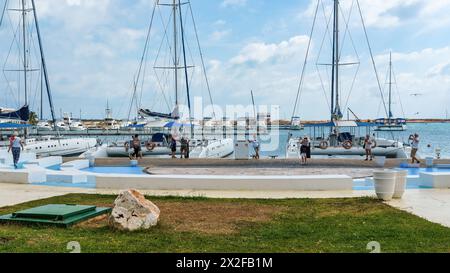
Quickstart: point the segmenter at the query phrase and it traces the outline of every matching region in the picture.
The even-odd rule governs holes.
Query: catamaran
[[[375,156],[381,156],[391,158],[407,158],[407,147],[400,141],[382,138],[378,138],[372,133],[373,124],[349,120],[343,120],[341,104],[340,67],[346,65],[346,66],[353,65],[353,63],[344,63],[341,59],[341,52],[339,22],[339,15],[342,11],[339,0],[333,0],[333,13],[330,17],[333,26],[332,35],[332,63],[326,65],[331,67],[331,103],[330,107],[331,119],[329,122],[305,125],[305,129],[310,129],[311,149],[311,155],[328,156],[365,156],[364,139],[368,134],[372,139],[374,144],[372,151]],[[286,152],[286,158],[297,158],[299,155],[299,149],[300,143],[303,138],[295,138],[290,132]],[[312,35],[314,32],[316,22],[315,18],[311,32],[311,38],[309,42],[302,73],[296,102],[294,108],[293,116],[295,116],[304,82],[306,67],[311,47]],[[378,80],[378,76],[376,71],[374,59],[367,34],[360,6],[358,1],[356,1],[364,30],[376,76]],[[315,12],[316,19],[322,3],[322,0],[318,0]],[[378,81],[378,85],[384,102],[384,97],[380,85]],[[348,30],[348,17],[345,24],[347,25],[346,34]]]
[[[7,56],[3,70],[4,75],[15,74],[14,80],[5,76],[8,82],[8,86],[18,86],[18,93],[24,93],[22,107],[18,110],[3,110],[0,114],[0,120],[13,120],[17,123],[24,126],[17,126],[10,129],[23,130],[26,136],[28,131],[30,118],[30,95],[32,86],[39,86],[41,97],[41,112],[42,110],[42,99],[44,95],[44,88],[47,95],[52,117],[53,129],[58,130],[58,125],[56,121],[50,84],[39,25],[35,2],[34,0],[21,0],[19,1],[5,1],[4,9],[0,17],[0,27],[2,27],[6,12],[16,12],[20,16],[11,16],[11,18],[18,18],[17,22],[10,20],[13,23],[17,23],[17,26],[12,26],[13,40],[11,48],[17,48],[19,52],[16,57],[19,61],[14,62],[12,52]],[[97,140],[92,138],[70,138],[52,137],[30,138],[25,138],[25,151],[32,152],[40,156],[70,156],[80,154],[97,145]],[[18,69],[8,67],[14,63],[19,63],[23,65]],[[15,82],[17,76],[22,80],[21,84]],[[48,130],[49,124],[39,123]],[[36,56],[31,55],[36,51]]]

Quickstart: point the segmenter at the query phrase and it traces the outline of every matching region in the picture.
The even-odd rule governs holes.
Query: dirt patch
[[[262,223],[271,221],[275,216],[285,210],[284,208],[265,205],[257,205],[233,203],[221,203],[217,204],[206,202],[191,202],[187,203],[160,203],[159,206],[162,212],[161,217],[161,224],[170,226],[177,231],[186,232],[197,232],[209,234],[231,234],[237,232],[240,224],[247,223]]]
[[[4,245],[14,240],[14,238],[8,237],[0,237],[0,245]]]
[[[109,214],[105,215],[102,215],[95,218],[90,219],[87,221],[77,224],[76,227],[85,228],[100,228],[104,227],[108,225],[108,222]]]
[[[235,203],[216,203],[196,201],[197,202],[168,202],[162,201],[155,204],[160,208],[161,212],[160,225],[179,232],[196,232],[206,234],[219,235],[223,235],[235,233],[239,231],[239,225],[251,223],[262,223],[271,221],[277,215],[288,208],[265,205],[259,205]],[[79,224],[75,227],[84,228],[102,228],[108,226],[108,215],[104,215]]]

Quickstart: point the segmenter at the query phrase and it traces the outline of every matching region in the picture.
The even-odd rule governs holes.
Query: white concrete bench
[[[26,162],[26,165],[34,165],[46,168],[54,166],[61,165],[63,161],[62,157],[56,156],[58,157],[48,157],[37,159],[30,161]]]
[[[72,170],[54,171],[48,170],[47,173],[46,181],[52,183],[66,183],[70,184],[77,183],[87,183],[88,181],[88,177],[86,173],[81,172],[77,170]]]
[[[341,175],[299,176],[202,176],[150,175],[108,175],[102,174],[96,176],[96,184],[97,188],[108,189],[127,189],[132,188],[142,190],[238,190],[271,191],[351,191],[353,188],[353,181],[351,177]]]
[[[438,173],[440,172],[435,173],[431,173],[421,172],[420,175],[420,180],[421,186],[428,187],[430,187],[438,189],[446,189],[450,188],[450,173]]]
[[[37,183],[41,183],[46,181],[46,171],[41,169],[21,169],[17,170],[11,169],[0,169],[0,183],[22,184]]]

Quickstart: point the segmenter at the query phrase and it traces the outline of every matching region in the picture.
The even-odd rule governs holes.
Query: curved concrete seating
[[[96,182],[97,188],[106,189],[127,189],[131,188],[141,190],[234,190],[277,191],[351,191],[353,187],[353,182],[352,178],[348,176],[339,175],[299,176],[199,176],[153,175],[102,175],[96,175]]]

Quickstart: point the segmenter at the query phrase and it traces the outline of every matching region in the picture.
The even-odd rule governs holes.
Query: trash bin
[[[432,168],[434,165],[434,158],[432,157],[427,157],[425,161],[426,163],[426,167],[428,168]]]
[[[397,171],[396,173],[396,177],[395,190],[393,198],[397,199],[401,199],[403,196],[406,190],[407,184],[407,180],[408,172],[406,171]]]
[[[378,167],[384,167],[386,162],[386,157],[382,156],[377,157],[375,158],[375,162]]]
[[[374,178],[375,190],[377,195],[379,199],[386,201],[390,201],[393,197],[395,192],[396,184],[397,173],[395,171],[385,170],[383,171],[375,171],[374,174]]]

